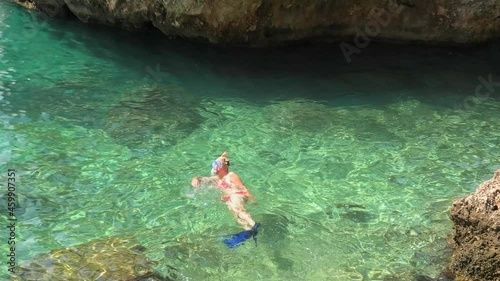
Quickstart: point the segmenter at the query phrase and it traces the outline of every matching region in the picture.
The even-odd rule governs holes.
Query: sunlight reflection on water
[[[248,280],[257,276],[266,280],[413,280],[415,274],[434,275],[444,267],[445,239],[451,227],[446,213],[453,199],[465,194],[497,168],[499,132],[491,127],[500,117],[500,103],[495,95],[475,110],[459,110],[452,105],[463,100],[476,85],[476,70],[489,71],[491,66],[472,57],[458,58],[436,54],[422,57],[385,46],[365,51],[381,55],[366,58],[358,65],[340,65],[330,49],[309,47],[253,54],[236,51],[218,51],[209,46],[161,41],[134,35],[127,37],[74,22],[48,21],[29,44],[21,46],[0,45],[0,68],[0,87],[3,128],[0,141],[0,160],[19,168],[22,180],[19,195],[23,232],[20,237],[19,260],[29,260],[42,253],[96,239],[131,235],[139,238],[164,273],[176,267],[180,275],[197,280]],[[262,227],[257,248],[250,243],[233,252],[225,248],[218,238],[240,230],[215,190],[193,190],[190,185],[191,176],[208,174],[211,161],[224,150],[229,150],[233,170],[239,173],[259,202],[247,207]],[[37,21],[19,9],[0,9],[0,40],[23,43],[18,27],[8,22]],[[159,81],[144,83],[147,66],[156,71],[156,65],[167,74]],[[462,77],[451,84],[449,76]],[[31,54],[46,54],[34,60]],[[10,18],[4,18],[7,10],[12,12]]]

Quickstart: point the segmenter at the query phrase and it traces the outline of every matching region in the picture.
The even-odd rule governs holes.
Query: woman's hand
[[[201,181],[201,177],[197,176],[199,177],[195,177],[193,178],[191,183],[193,187],[198,187],[200,185]]]
[[[247,197],[250,202],[254,204],[258,204],[257,203],[254,197],[247,191]]]

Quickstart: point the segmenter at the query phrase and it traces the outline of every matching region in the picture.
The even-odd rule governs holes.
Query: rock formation
[[[17,267],[15,281],[27,281],[31,280],[44,281],[70,281],[93,280],[111,280],[134,281],[166,281],[173,280],[169,277],[163,277],[154,271],[155,263],[149,260],[143,253],[146,249],[133,241],[121,238],[111,238],[107,240],[92,242],[54,251],[48,254],[41,255],[36,259]]]
[[[454,229],[450,241],[453,251],[452,261],[450,268],[455,274],[458,281],[489,281],[500,280],[500,169],[495,174],[493,178],[481,184],[475,192],[464,198],[459,199],[454,202],[451,211],[451,219],[454,224]]]
[[[22,3],[31,2],[39,9],[52,16],[73,14],[84,22],[110,25],[130,29],[144,29],[155,28],[170,36],[179,36],[191,38],[203,38],[215,43],[252,46],[263,46],[300,40],[325,39],[344,40],[355,43],[359,49],[365,46],[372,40],[463,44],[481,42],[500,35],[500,6],[497,0],[432,0],[428,1],[410,0],[330,0],[326,1],[314,0],[245,0],[237,1],[191,0],[176,1],[170,0],[145,0],[141,1],[105,0],[15,0]]]

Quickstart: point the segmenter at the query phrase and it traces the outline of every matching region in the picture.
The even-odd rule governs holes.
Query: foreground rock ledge
[[[52,16],[76,15],[83,22],[111,25],[129,29],[142,29],[157,28],[167,35],[207,39],[213,43],[237,45],[260,46],[317,38],[343,40],[362,49],[372,40],[462,44],[467,43],[477,43],[500,36],[500,7],[497,0],[362,0],[247,0],[229,1],[207,0],[185,0],[181,1],[163,0],[138,0],[132,1],[118,0],[14,0],[23,3],[31,2],[37,8]]]
[[[16,275],[13,281],[71,281],[94,280],[139,281],[172,281],[167,277],[163,277],[156,273],[153,268],[156,264],[148,259],[144,254],[145,248],[134,241],[129,239],[116,237],[101,241],[96,241],[54,251],[48,254],[44,254],[29,262],[19,266],[16,270]]]
[[[457,281],[496,281],[500,280],[500,170],[498,170],[492,179],[481,184],[474,193],[464,198],[455,201],[451,210],[451,219],[454,224],[454,230],[450,241],[453,251],[451,266],[451,270],[455,273]]]

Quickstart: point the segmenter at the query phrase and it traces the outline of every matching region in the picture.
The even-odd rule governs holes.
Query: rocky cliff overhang
[[[411,42],[454,44],[478,43],[500,36],[500,2],[496,0],[334,0],[235,0],[231,1],[211,0],[26,0],[15,0],[27,3],[51,16],[61,16],[73,14],[83,22],[109,25],[129,29],[144,29],[153,27],[158,29],[168,36],[176,36],[207,39],[212,43],[251,46],[262,46],[314,39],[346,41],[360,48],[368,41]]]

